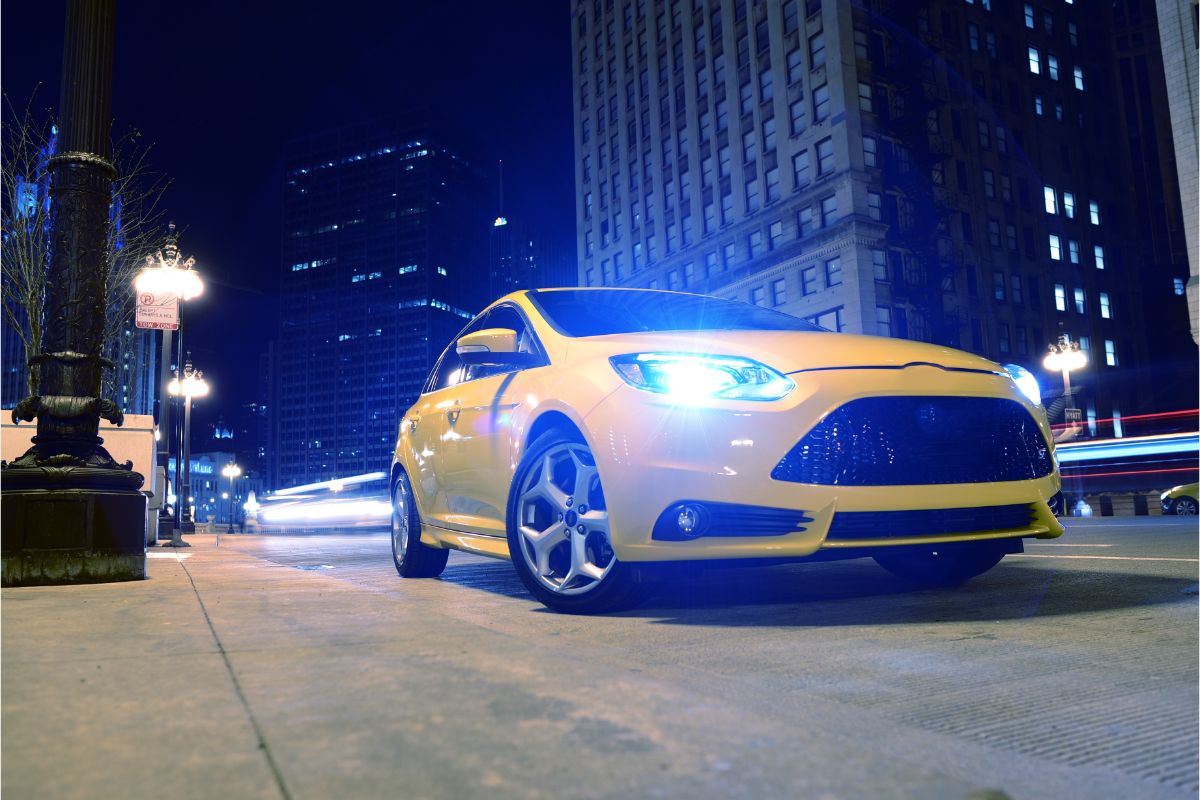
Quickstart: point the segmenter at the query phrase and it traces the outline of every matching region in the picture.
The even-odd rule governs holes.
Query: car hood
[[[1005,374],[995,362],[953,348],[893,338],[823,332],[785,331],[698,331],[619,334],[571,340],[589,347],[600,347],[609,355],[639,352],[681,352],[739,356],[753,358],[783,373],[844,368],[895,368],[923,364],[949,369]]]

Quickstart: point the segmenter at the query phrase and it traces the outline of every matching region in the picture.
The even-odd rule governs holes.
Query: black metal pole
[[[183,462],[182,504],[183,508],[181,518],[180,528],[182,533],[194,533],[195,529],[191,511],[190,496],[191,492],[190,479],[190,457],[191,451],[190,440],[192,401],[191,396],[184,394],[184,401],[182,458]]]
[[[171,374],[172,337],[174,333],[169,329],[163,329],[162,336],[161,361],[159,375],[157,399],[158,411],[158,421],[157,462],[162,471],[164,483],[170,478],[170,458],[169,453],[171,438],[171,400],[168,390]],[[164,484],[162,503],[159,510],[159,538],[172,534],[173,521],[167,502],[167,488]]]
[[[68,0],[59,129],[59,151],[49,162],[50,198],[49,261],[46,273],[42,351],[30,361],[40,366],[38,394],[22,400],[12,411],[13,420],[38,420],[32,448],[3,470],[2,530],[5,585],[125,580],[145,576],[146,498],[138,491],[144,480],[129,464],[118,465],[104,448],[98,434],[100,417],[120,426],[124,415],[114,402],[101,397],[101,369],[114,366],[101,356],[107,303],[108,243],[114,177],[110,140],[113,55],[115,34],[115,0]]]

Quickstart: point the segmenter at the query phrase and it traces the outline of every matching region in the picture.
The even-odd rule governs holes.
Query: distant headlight
[[[1014,364],[1005,364],[1004,368],[1021,392],[1035,405],[1041,405],[1041,394],[1040,387],[1034,375],[1020,365]]]
[[[642,390],[675,396],[684,401],[701,398],[769,401],[784,398],[795,386],[794,382],[779,372],[755,360],[737,357],[700,355],[681,353],[638,353],[611,357],[610,362],[618,374],[630,385]]]

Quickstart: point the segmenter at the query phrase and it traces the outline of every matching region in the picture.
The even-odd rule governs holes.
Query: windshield
[[[735,330],[821,331],[820,327],[795,317],[744,303],[703,296],[647,290],[580,289],[531,292],[528,296],[553,326],[569,337],[579,337],[641,332],[672,331]]]

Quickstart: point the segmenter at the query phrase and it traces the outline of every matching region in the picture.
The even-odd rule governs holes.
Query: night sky
[[[114,95],[115,134],[136,128],[153,147],[150,166],[173,181],[165,196],[165,213],[184,230],[181,251],[194,256],[207,284],[205,296],[188,306],[186,343],[213,386],[213,399],[197,410],[199,423],[257,398],[258,357],[277,326],[283,142],[294,136],[379,117],[395,109],[428,104],[454,128],[482,144],[484,160],[504,159],[506,214],[522,215],[567,252],[574,251],[569,5],[561,0],[513,3],[435,2],[154,3],[120,0],[118,10]],[[3,3],[0,82],[13,105],[21,109],[35,92],[35,108],[56,108],[59,102],[65,0]]]

